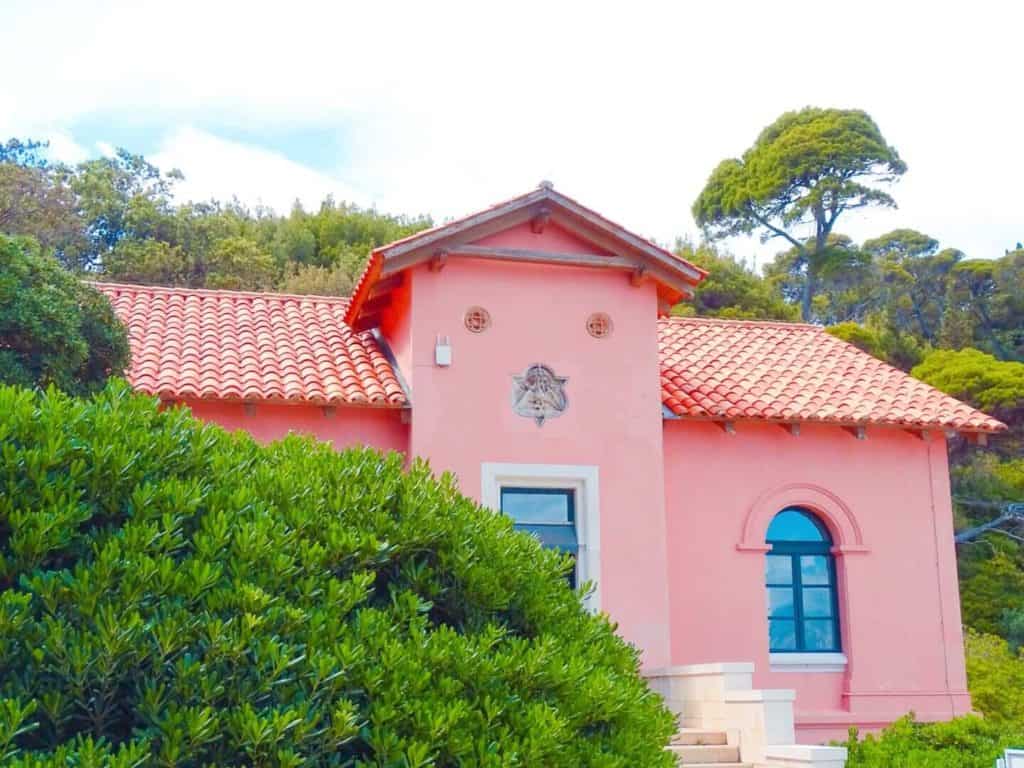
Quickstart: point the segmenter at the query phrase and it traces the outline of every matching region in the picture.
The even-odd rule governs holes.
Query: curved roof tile
[[[237,399],[298,402],[326,405],[356,404],[399,408],[409,404],[396,373],[371,333],[354,333],[343,321],[348,302],[345,298],[304,296],[99,283],[94,285],[110,299],[115,311],[128,330],[133,361],[126,377],[138,390],[167,398]]]
[[[675,416],[705,418],[791,419],[844,424],[880,424],[913,428],[941,428],[965,431],[997,432],[1006,428],[1001,422],[943,393],[814,326],[800,324],[673,317],[659,321],[662,401]]]

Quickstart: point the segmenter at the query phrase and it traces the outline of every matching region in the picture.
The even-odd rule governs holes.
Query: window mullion
[[[843,647],[842,638],[840,634],[838,586],[836,578],[836,564],[834,559],[829,556],[828,565],[830,584],[830,594],[832,602],[833,649],[840,652]]]
[[[794,611],[796,646],[798,651],[804,651],[806,648],[804,635],[803,616],[802,593],[803,589],[800,568],[800,555],[796,553],[791,555],[792,561],[792,575],[794,598]]]

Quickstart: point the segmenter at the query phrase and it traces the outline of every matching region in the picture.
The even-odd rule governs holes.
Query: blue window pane
[[[789,651],[796,650],[796,644],[795,621],[784,619],[773,619],[769,621],[769,629],[770,651]]]
[[[787,585],[792,584],[792,558],[787,555],[780,556],[768,554],[766,557],[766,583],[772,585]]]
[[[826,587],[816,587],[814,588],[804,588],[802,595],[802,601],[803,615],[808,618],[830,618],[832,615],[832,593],[830,588]]]
[[[838,649],[836,639],[834,622],[830,619],[809,619],[804,621],[804,643],[806,651],[833,651]]]
[[[573,523],[573,491],[559,489],[538,489],[504,488],[501,492],[501,511],[521,523]]]
[[[544,547],[557,550],[576,558],[579,548],[575,522],[574,491],[565,489],[525,488],[503,488],[500,495],[501,511],[513,519],[515,529],[535,536]],[[571,588],[576,588],[576,575],[574,567],[566,576]]]
[[[515,524],[515,528],[532,534],[539,539],[544,546],[573,554],[577,553],[578,547],[577,535],[574,524],[558,525],[542,524],[538,525],[524,524]]]
[[[784,510],[776,515],[768,529],[766,538],[768,542],[829,542],[830,538],[823,528],[810,514],[795,508]]]
[[[771,546],[766,558],[765,568],[770,649],[779,652],[834,652],[839,650],[841,643],[838,631],[834,563],[831,553],[831,539],[825,526],[811,513],[799,508],[791,507],[783,510],[774,517],[765,538]]]
[[[771,618],[786,617],[790,618],[794,617],[794,609],[793,592],[792,588],[785,587],[783,588],[768,588],[768,616]]]
[[[830,582],[830,577],[829,560],[827,556],[821,555],[813,555],[811,556],[801,556],[800,560],[801,580],[804,585],[828,585]]]

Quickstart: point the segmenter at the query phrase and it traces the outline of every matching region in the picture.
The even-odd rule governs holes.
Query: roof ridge
[[[659,318],[660,322],[679,323],[711,324],[718,325],[737,325],[749,327],[773,327],[790,328],[795,330],[816,331],[825,332],[825,327],[810,323],[780,321],[756,319],[730,318],[699,316],[682,316],[677,315],[664,318]]]
[[[692,288],[708,275],[707,270],[664,246],[615,222],[571,197],[555,190],[548,181],[537,188],[444,223],[374,248],[355,286],[345,320],[355,328],[371,327],[380,322],[379,311],[362,311],[372,286],[384,275],[390,276],[416,266],[451,244],[456,255],[459,247],[494,231],[523,224],[525,218],[565,216],[565,221],[558,221],[581,239],[591,241],[604,251],[622,251],[623,258],[619,263],[602,265],[618,268],[642,268],[658,285],[659,299],[672,303],[692,293]],[[522,259],[510,253],[486,253],[486,257]],[[586,263],[581,259],[565,259],[566,263]]]
[[[653,238],[640,234],[600,213],[596,210],[582,203],[575,198],[563,192],[557,192],[550,184],[547,188],[553,195],[557,195],[582,208],[612,227],[626,231],[648,244],[659,250],[665,255],[677,261],[694,268],[699,272],[703,272],[705,277],[709,274],[707,270],[657,242]]]
[[[349,296],[332,296],[317,294],[303,294],[285,293],[270,291],[254,291],[223,289],[197,288],[182,286],[172,286],[85,280],[86,283],[100,290],[106,287],[137,292],[178,293],[223,297],[278,299],[283,300],[316,301],[334,303],[347,303],[351,300]]]
[[[487,206],[483,209],[452,217],[448,220],[427,228],[404,236],[393,241],[376,246],[371,250],[372,254],[385,251],[394,247],[416,239],[424,237],[472,218],[480,214],[515,202],[536,192],[536,190],[530,190],[527,192],[518,194]]]
[[[538,187],[487,206],[479,210],[455,217],[450,220],[405,236],[392,242],[380,245],[372,249],[373,253],[384,252],[413,240],[417,240],[472,219],[490,211],[504,207],[537,194],[539,189],[541,196],[556,201],[560,198],[586,211],[612,228],[622,230],[647,245],[659,251],[666,257],[707,275],[708,271],[651,238],[637,233],[625,226],[611,219],[564,192],[556,191],[550,182],[542,182]]]

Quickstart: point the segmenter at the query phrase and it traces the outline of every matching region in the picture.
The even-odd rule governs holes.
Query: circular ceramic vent
[[[484,308],[477,306],[472,306],[466,312],[464,318],[465,327],[472,333],[481,333],[490,327],[491,321],[489,312]]]
[[[601,312],[592,313],[587,319],[586,324],[587,331],[592,337],[600,339],[605,338],[611,335],[613,328],[612,321],[608,314]]]

